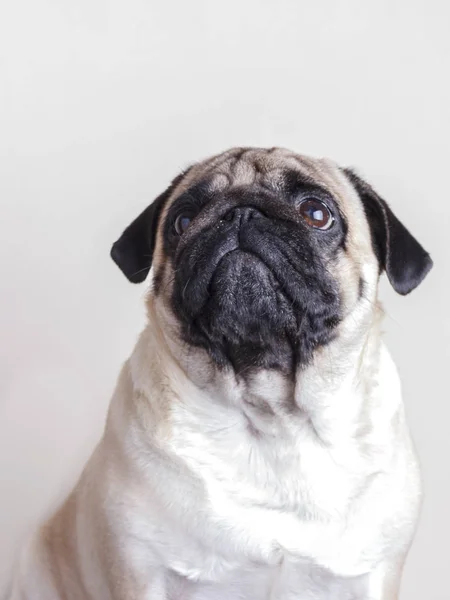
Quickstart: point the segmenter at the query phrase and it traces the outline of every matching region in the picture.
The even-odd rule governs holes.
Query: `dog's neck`
[[[303,507],[307,519],[318,514],[330,515],[345,510],[350,496],[358,491],[362,478],[380,468],[380,462],[392,460],[379,450],[385,446],[386,425],[395,409],[391,390],[381,389],[384,381],[391,389],[393,380],[383,374],[380,386],[377,381],[384,357],[379,333],[380,309],[352,314],[335,340],[318,352],[313,363],[296,374],[296,378],[288,378],[278,372],[260,371],[245,380],[238,380],[233,373],[220,371],[199,351],[184,347],[176,337],[176,321],[168,316],[161,307],[149,302],[149,322],[124,370],[111,406],[108,431],[121,428],[120,439],[126,440],[127,453],[136,445],[141,452],[164,453],[164,465],[177,465],[178,477],[182,471],[189,480],[201,480],[210,492],[215,489],[228,496],[276,508]],[[346,485],[337,484],[334,494],[330,496],[328,486],[323,485],[322,472],[332,472],[335,466],[345,474]],[[373,423],[373,406],[377,406],[379,426]],[[385,396],[384,409],[379,411],[380,394]],[[315,500],[311,503],[307,498],[312,489]],[[144,478],[146,466],[142,465]]]
[[[340,325],[340,330],[334,341],[317,351],[311,364],[298,370],[293,378],[274,371],[256,371],[245,377],[236,377],[232,370],[218,369],[203,350],[193,349],[180,342],[178,325],[174,316],[150,297],[148,303],[149,323],[136,348],[134,363],[140,367],[133,374],[133,383],[145,389],[152,401],[158,402],[156,395],[170,389],[171,404],[179,397],[184,411],[200,412],[206,422],[209,418],[216,422],[219,414],[225,427],[227,418],[232,422],[236,414],[240,413],[254,435],[274,434],[274,423],[281,419],[288,425],[296,420],[293,416],[306,419],[322,442],[328,444],[347,438],[359,420],[366,400],[370,395],[378,369],[380,345],[380,324],[382,311],[378,305],[365,306],[351,313]],[[157,374],[158,381],[148,381],[149,374],[141,370],[148,360],[153,363],[152,375]]]

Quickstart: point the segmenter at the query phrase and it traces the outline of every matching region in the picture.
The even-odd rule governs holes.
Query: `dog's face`
[[[170,310],[179,323],[182,340],[190,345],[203,348],[220,368],[233,368],[238,374],[250,368],[274,368],[290,374],[311,360],[313,353],[336,337],[340,323],[365,302],[369,310],[374,305],[379,274],[385,269],[393,287],[401,294],[407,294],[419,284],[432,266],[430,257],[399,221],[381,198],[353,172],[341,169],[330,161],[307,158],[282,149],[250,149],[236,148],[193,166],[184,173],[133,222],[113,246],[112,257],[131,282],[142,282],[153,265],[154,280],[151,293]]]

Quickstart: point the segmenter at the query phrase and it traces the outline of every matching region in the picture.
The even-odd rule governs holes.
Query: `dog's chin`
[[[301,331],[304,315],[294,308],[294,302],[285,294],[278,275],[255,254],[235,248],[223,256],[218,263],[211,278],[202,311],[193,318],[188,317],[182,303],[178,305],[177,313],[183,325],[183,337],[188,344],[205,348],[216,364],[222,367],[231,366],[237,374],[255,368],[277,369],[291,373],[299,361]],[[195,283],[191,279],[190,288],[195,287]]]
[[[241,371],[250,367],[281,368],[291,370],[295,356],[299,325],[291,302],[286,296],[275,273],[256,255],[239,250],[234,250],[223,258],[218,266],[211,283],[211,296],[203,322],[206,326],[212,350],[219,361],[229,360],[236,371]]]
[[[299,326],[292,305],[284,293],[275,273],[256,255],[239,250],[234,250],[225,256],[219,264],[211,281],[210,296],[205,312],[199,320],[199,326],[210,342],[210,349],[221,362],[228,359],[237,371],[250,366],[263,366],[269,368],[288,366],[292,363]]]

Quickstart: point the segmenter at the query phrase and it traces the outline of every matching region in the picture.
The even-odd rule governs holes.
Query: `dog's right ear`
[[[131,283],[141,283],[146,279],[151,267],[158,226],[163,207],[176,188],[184,178],[188,171],[188,169],[175,178],[167,189],[159,196],[126,228],[120,237],[113,245],[110,253],[111,257]]]

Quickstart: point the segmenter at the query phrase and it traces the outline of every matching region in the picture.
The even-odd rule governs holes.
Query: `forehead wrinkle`
[[[243,185],[251,185],[256,182],[260,182],[267,187],[277,190],[281,188],[283,170],[280,166],[280,158],[270,158],[269,150],[265,149],[258,149],[248,148],[242,149],[240,153],[228,159],[220,165],[218,172],[213,173],[211,185],[213,190],[222,190],[228,187]]]
[[[230,165],[234,162],[236,162],[250,149],[245,147],[236,147],[215,156],[211,161],[209,160],[200,164],[205,167],[203,172],[203,176],[204,176],[214,170],[222,171],[224,166],[225,168],[228,163],[228,169],[225,171],[229,173],[231,170]]]
[[[293,157],[296,160],[297,166],[302,174],[311,179],[312,183],[315,183],[324,187],[329,187],[327,186],[328,180],[327,175],[321,167],[320,163],[320,159],[316,159],[301,155],[294,154]]]
[[[307,157],[282,148],[279,148],[277,153],[269,154],[266,159],[266,169],[267,175],[265,183],[276,190],[280,190],[284,184],[283,174],[289,170],[298,173],[304,180],[309,181],[313,185],[319,185],[325,188],[323,175],[317,164],[317,159],[311,159]]]
[[[290,169],[296,171],[314,184],[322,186],[338,200],[344,214],[348,212],[349,208],[346,196],[349,191],[336,165],[330,160],[313,158],[293,152],[284,148],[266,148],[236,147],[193,165],[166,203],[161,217],[165,218],[168,209],[176,197],[201,181],[207,181],[211,193],[222,191],[229,187],[240,185],[251,185],[258,181],[263,185],[275,191],[282,191],[283,185],[283,171]]]
[[[288,167],[298,171],[298,158],[292,153],[284,149],[278,148],[248,148],[239,155],[233,163],[225,166],[229,166],[232,176],[232,181],[229,183],[239,185],[245,184],[250,185],[258,181],[265,186],[277,191],[282,190],[283,178],[283,173]]]
[[[220,190],[234,185],[247,184],[252,184],[255,180],[255,171],[251,162],[245,158],[252,149],[248,148],[237,148],[231,155],[223,156],[223,160],[208,166],[203,175],[206,178],[210,177],[211,190]]]
[[[289,169],[299,173],[304,178],[310,180],[311,184],[323,184],[323,178],[314,161],[284,149],[239,148],[231,153],[219,156],[219,161],[215,160],[212,164],[208,163],[205,170],[201,173],[202,179],[209,179],[209,188],[211,192],[222,191],[229,187],[241,185],[252,185],[256,182],[260,183],[265,187],[277,192],[283,191],[284,182],[284,173]]]
[[[243,148],[233,148],[218,154],[207,158],[192,165],[186,176],[180,183],[180,184],[175,191],[178,193],[172,195],[167,204],[171,204],[175,197],[188,190],[189,188],[207,178],[208,175],[212,174],[222,166],[230,157],[246,149]]]

